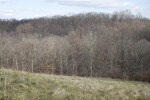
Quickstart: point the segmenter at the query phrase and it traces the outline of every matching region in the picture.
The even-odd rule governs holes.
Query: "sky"
[[[18,20],[25,19],[43,17],[49,17],[57,15],[69,15],[82,13],[91,12],[96,12],[113,13],[116,11],[129,10],[134,14],[140,14],[144,17],[146,17],[150,18],[150,0],[0,0],[0,19],[20,19]]]

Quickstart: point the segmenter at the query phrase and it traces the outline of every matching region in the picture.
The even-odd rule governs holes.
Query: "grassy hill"
[[[92,78],[64,76],[49,75],[43,74],[35,74],[24,72],[15,71],[9,70],[0,70],[0,100],[146,100],[150,99],[150,85],[149,83],[130,81],[125,81],[113,79],[105,78]]]

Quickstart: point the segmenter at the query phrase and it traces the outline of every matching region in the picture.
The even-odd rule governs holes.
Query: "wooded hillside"
[[[150,82],[150,20],[146,18],[140,16],[136,16],[130,13],[130,11],[123,11],[121,12],[115,12],[114,14],[96,13],[91,13],[81,14],[70,16],[55,16],[51,18],[43,18],[20,20],[0,20],[0,67],[20,70],[32,72],[45,73],[57,74],[64,75],[83,76],[98,77],[103,77],[118,78],[132,80],[146,81]]]

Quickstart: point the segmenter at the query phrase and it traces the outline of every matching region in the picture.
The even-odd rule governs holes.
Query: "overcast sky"
[[[68,15],[81,13],[90,12],[101,12],[112,13],[115,11],[119,11],[129,9],[132,13],[137,14],[141,13],[144,17],[146,17],[150,18],[150,0],[0,0],[0,19],[10,19],[14,18],[16,19],[35,18],[44,16],[63,15]]]

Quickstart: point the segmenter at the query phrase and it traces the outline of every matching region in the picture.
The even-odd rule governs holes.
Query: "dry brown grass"
[[[0,70],[0,100],[5,100],[3,99],[9,100],[13,100],[11,99],[18,100],[111,100],[140,100],[148,100],[150,97],[150,85],[149,83],[130,81],[124,81],[115,79],[103,78],[93,78],[81,77],[61,76],[52,75],[40,74],[35,74],[24,72],[15,71],[9,70]],[[4,89],[4,82],[3,77],[4,79],[3,71],[5,74],[5,78],[7,82],[6,87],[6,95],[5,97],[3,93]]]

